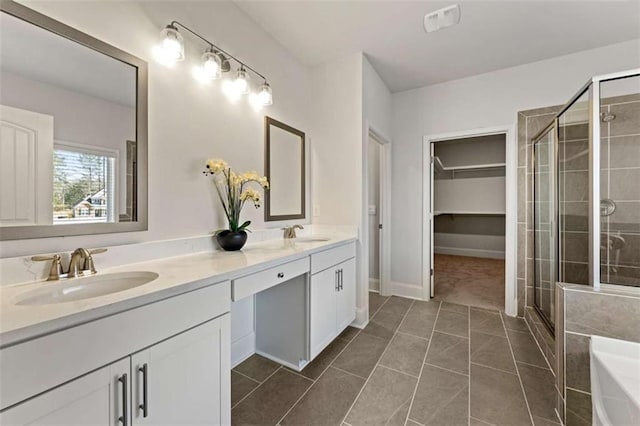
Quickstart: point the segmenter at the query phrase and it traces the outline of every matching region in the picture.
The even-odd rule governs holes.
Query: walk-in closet
[[[439,300],[494,309],[504,310],[505,275],[505,134],[490,135],[432,142],[432,210],[433,214],[432,229],[433,277],[432,296]]]

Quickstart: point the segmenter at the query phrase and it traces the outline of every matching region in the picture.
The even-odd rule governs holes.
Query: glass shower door
[[[555,141],[557,129],[555,122],[534,142],[533,209],[534,235],[534,305],[549,327],[553,329],[555,324],[554,311],[554,287],[556,280],[556,270],[555,263],[557,247],[556,226],[556,197],[555,190],[556,186],[555,153]]]

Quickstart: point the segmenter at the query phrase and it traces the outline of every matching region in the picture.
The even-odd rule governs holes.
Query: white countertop
[[[354,235],[326,235],[327,241],[300,242],[281,240],[273,240],[249,244],[241,251],[236,252],[210,251],[129,264],[100,270],[98,263],[99,274],[134,271],[148,271],[157,273],[159,277],[149,283],[123,291],[93,298],[62,303],[33,306],[14,304],[15,300],[23,293],[46,285],[56,285],[56,282],[38,281],[0,287],[0,348],[131,309],[136,307],[217,283],[247,275],[356,240]]]

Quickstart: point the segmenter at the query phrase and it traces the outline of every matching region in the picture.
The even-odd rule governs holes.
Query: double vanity
[[[245,303],[253,306],[253,351],[242,356],[258,353],[295,370],[301,370],[356,318],[355,238],[351,236],[334,236],[330,238],[304,237],[292,240],[272,240],[249,245],[241,252],[203,252],[115,267],[89,276],[57,281],[44,281],[6,286],[0,289],[0,368],[3,373],[0,383],[0,423],[6,425],[31,423],[128,425],[138,424],[230,424],[230,370],[232,366],[232,321],[247,322],[247,318],[234,318],[231,313],[232,304]]]

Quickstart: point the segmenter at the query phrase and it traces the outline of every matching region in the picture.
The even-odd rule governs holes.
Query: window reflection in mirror
[[[10,6],[34,19],[35,25],[4,10],[0,15],[0,85],[3,89],[0,93],[0,226],[4,228],[21,226],[99,224],[137,221],[139,106],[138,67],[118,59],[114,56],[129,55],[19,5]],[[98,48],[115,52],[113,56],[101,52]],[[52,31],[42,28],[51,21]],[[79,39],[57,34],[66,32]],[[75,234],[92,233],[77,230]],[[98,47],[89,47],[93,41]]]

